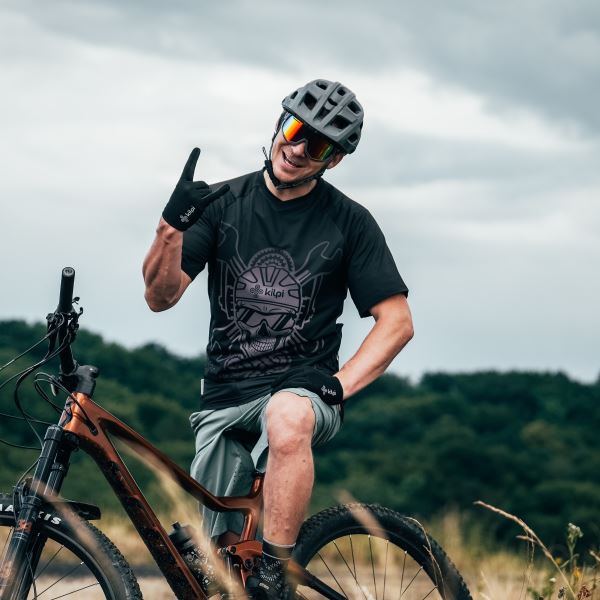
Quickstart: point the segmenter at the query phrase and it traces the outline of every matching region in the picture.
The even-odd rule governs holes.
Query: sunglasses
[[[282,133],[284,138],[288,143],[295,144],[302,142],[306,142],[305,149],[306,155],[313,160],[323,162],[330,158],[336,150],[336,146],[327,138],[310,127],[291,114],[287,113],[284,116],[281,127]]]

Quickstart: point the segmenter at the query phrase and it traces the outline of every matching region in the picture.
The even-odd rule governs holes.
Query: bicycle
[[[32,478],[21,477],[11,494],[0,494],[0,526],[7,534],[0,566],[0,600],[16,600],[44,597],[50,589],[55,597],[72,597],[135,600],[143,598],[134,572],[116,546],[89,521],[100,519],[100,509],[93,505],[63,499],[59,493],[67,475],[71,453],[81,449],[93,459],[106,478],[176,597],[181,599],[208,598],[202,584],[202,570],[176,547],[176,534],[167,533],[122,460],[112,440],[118,438],[136,451],[149,455],[185,493],[216,511],[240,511],[245,518],[238,542],[213,551],[232,576],[242,587],[257,567],[262,547],[257,535],[262,502],[262,476],[258,472],[246,497],[215,497],[143,437],[92,400],[99,371],[95,366],[77,364],[71,350],[82,311],[73,308],[74,269],[64,268],[62,274],[59,303],[55,312],[48,315],[48,351],[43,360],[19,373],[17,386],[51,359],[60,356],[59,376],[41,378],[52,384],[54,395],[61,391],[67,396],[57,424],[48,426]],[[302,526],[288,571],[292,596],[300,600],[322,596],[331,600],[384,598],[441,598],[445,600],[468,600],[472,598],[463,579],[444,551],[415,520],[378,505],[355,503],[331,507],[309,518]],[[17,403],[25,420],[33,420]],[[35,388],[50,402],[38,383]]]

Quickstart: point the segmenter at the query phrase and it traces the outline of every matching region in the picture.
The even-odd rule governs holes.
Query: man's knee
[[[302,447],[311,444],[315,423],[315,416],[310,399],[287,391],[282,391],[273,395],[266,408],[266,419],[268,440],[270,449],[276,451],[292,453]]]

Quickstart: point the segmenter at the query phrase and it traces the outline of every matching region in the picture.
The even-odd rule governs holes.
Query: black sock
[[[282,592],[285,586],[285,572],[295,544],[287,545],[281,545],[270,542],[264,538],[263,543],[263,551],[261,563],[259,569],[259,576],[261,580],[268,584],[278,592]]]

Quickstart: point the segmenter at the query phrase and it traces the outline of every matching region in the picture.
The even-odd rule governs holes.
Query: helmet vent
[[[321,81],[317,81],[316,83],[317,87],[321,88],[321,89],[325,90],[327,89],[327,85],[325,82]]]
[[[294,99],[298,94],[298,90],[297,90],[289,97],[292,99]]]
[[[355,114],[360,114],[360,109],[356,103],[355,102],[351,102],[348,104],[348,108]]]
[[[358,135],[355,133],[354,133],[348,138],[351,143],[354,143],[358,141]]]
[[[324,106],[319,110],[315,118],[318,119],[323,119],[329,112],[328,108]]]
[[[313,109],[315,105],[317,100],[316,99],[313,95],[307,92],[304,97],[303,102],[308,109],[311,110]]]
[[[347,119],[339,115],[337,116],[336,116],[332,123],[332,126],[340,130],[342,130],[346,128],[350,123]]]
[[[340,87],[337,91],[340,96],[344,96],[346,94],[346,90],[345,89]]]

